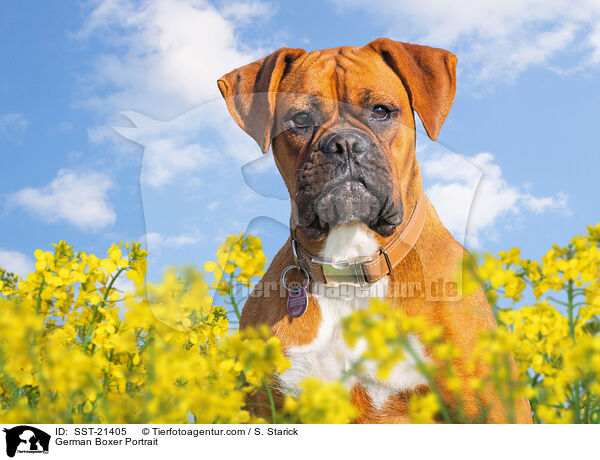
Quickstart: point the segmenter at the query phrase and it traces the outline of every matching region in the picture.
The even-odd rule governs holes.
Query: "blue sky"
[[[151,278],[169,264],[201,264],[212,257],[223,236],[249,228],[264,239],[269,258],[285,242],[289,202],[269,156],[262,157],[259,148],[229,118],[216,87],[217,77],[283,46],[317,49],[345,45],[363,45],[378,37],[442,47],[458,56],[458,88],[455,101],[437,144],[418,133],[418,157],[425,176],[426,189],[443,219],[459,240],[476,249],[496,251],[518,246],[527,257],[538,258],[554,243],[562,243],[600,219],[597,185],[600,157],[595,136],[600,113],[600,6],[583,2],[525,0],[520,2],[423,0],[419,2],[365,1],[244,2],[99,0],[92,2],[36,2],[28,0],[0,5],[0,159],[0,265],[23,274],[32,267],[32,252],[63,239],[88,252],[103,253],[112,241],[146,240],[151,253]]]

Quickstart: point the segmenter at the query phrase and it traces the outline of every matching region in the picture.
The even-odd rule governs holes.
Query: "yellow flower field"
[[[138,243],[112,244],[104,258],[77,251],[63,241],[55,245],[53,251],[35,251],[35,271],[22,280],[0,268],[0,423],[223,423],[268,422],[347,423],[357,416],[344,383],[306,379],[300,398],[287,397],[281,408],[276,406],[268,386],[274,375],[289,367],[276,338],[270,337],[267,329],[235,331],[242,303],[238,287],[250,287],[263,272],[266,261],[259,238],[241,234],[227,237],[214,260],[203,265],[216,281],[209,287],[202,273],[192,268],[166,270],[162,284],[144,283],[147,254]],[[462,290],[468,292],[483,283],[500,328],[481,336],[473,360],[484,360],[493,370],[489,382],[469,381],[473,390],[492,383],[503,389],[502,397],[510,417],[511,407],[522,395],[529,398],[536,423],[599,423],[600,417],[600,233],[600,223],[570,241],[565,247],[553,246],[540,261],[522,260],[518,249],[484,257],[479,267],[466,264],[461,273]],[[454,377],[451,363],[456,350],[441,339],[443,330],[430,327],[423,318],[409,317],[400,310],[391,311],[383,302],[373,302],[368,310],[356,312],[344,320],[344,339],[351,345],[363,337],[369,345],[362,358],[377,361],[379,378],[385,379],[393,365],[412,351],[406,334],[418,333],[440,359],[450,363],[441,370],[419,362],[421,371],[430,382],[431,393],[410,399],[410,415],[414,422],[428,422],[437,417],[449,422],[462,418],[445,405],[435,385],[436,373],[441,372],[449,388],[459,395],[461,382]],[[246,396],[261,389],[268,393],[268,420],[254,418],[245,403]],[[520,380],[511,382],[503,361],[506,351],[516,357]],[[134,281],[136,293],[123,293],[118,288],[122,276]],[[211,296],[214,289],[223,306],[215,305]]]

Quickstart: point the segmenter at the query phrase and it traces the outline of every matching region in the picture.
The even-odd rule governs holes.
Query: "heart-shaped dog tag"
[[[308,298],[306,290],[304,287],[301,286],[291,291],[288,293],[287,304],[287,309],[290,316],[294,318],[298,318],[302,316],[305,312],[307,308],[308,304]]]

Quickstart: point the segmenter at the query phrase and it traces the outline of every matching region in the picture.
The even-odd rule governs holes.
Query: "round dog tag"
[[[298,318],[302,316],[305,312],[307,308],[308,304],[308,298],[306,290],[304,287],[301,286],[293,290],[289,291],[287,301],[287,309],[290,316],[294,318]]]

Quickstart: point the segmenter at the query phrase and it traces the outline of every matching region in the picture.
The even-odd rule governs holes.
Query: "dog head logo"
[[[9,457],[14,457],[17,452],[22,453],[48,453],[51,436],[42,430],[31,426],[22,425],[8,429],[4,429],[6,440],[6,452]]]

